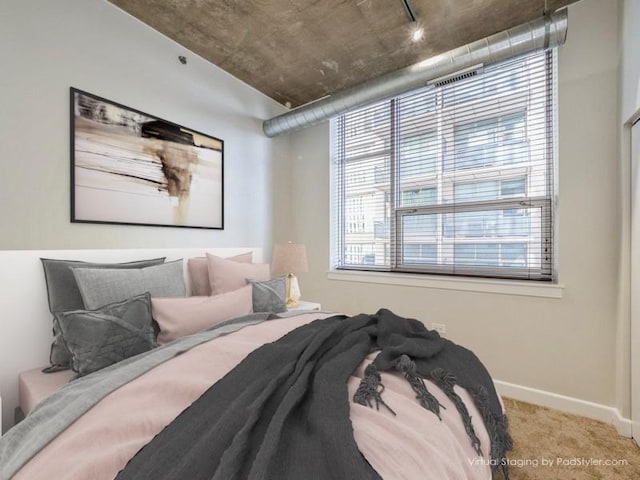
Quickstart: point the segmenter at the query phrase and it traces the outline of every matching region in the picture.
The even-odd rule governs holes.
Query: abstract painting
[[[71,222],[105,223],[223,229],[223,141],[71,87]]]

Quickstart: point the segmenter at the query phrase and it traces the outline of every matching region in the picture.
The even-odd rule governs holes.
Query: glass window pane
[[[345,244],[344,259],[344,265],[370,265],[385,266],[389,264],[388,249],[390,238],[389,205],[389,196],[383,190],[371,189],[361,194],[362,189],[353,188],[348,190],[349,193],[361,193],[350,195],[344,199],[344,223],[343,228]]]
[[[523,243],[509,243],[501,245],[501,255],[502,265],[508,267],[525,267],[526,261],[527,246]]]
[[[454,185],[454,202],[463,202],[487,200],[492,200],[499,197],[499,182],[496,180],[492,181],[488,181],[471,183],[458,183]]]
[[[436,257],[434,261],[424,262],[442,266],[465,265],[540,268],[543,254],[541,246],[547,232],[541,221],[540,208],[530,208],[460,212],[453,214],[431,213],[404,215],[399,216],[402,227],[399,241],[403,248],[400,263],[417,263],[418,252],[424,252],[417,245],[431,245],[428,252],[435,252]],[[510,211],[513,215],[505,215]],[[442,227],[437,226],[442,222]]]
[[[445,215],[445,230],[444,235],[447,237],[466,238],[481,237],[496,237],[500,219],[500,210],[489,210],[487,211],[472,211]]]
[[[485,244],[479,243],[477,244],[456,244],[454,247],[454,251],[455,263],[461,265],[488,266],[498,266],[499,262],[498,252],[499,246],[498,244]]]
[[[400,152],[399,175],[401,182],[408,180],[412,177],[436,173],[438,154],[437,138],[434,132],[429,134],[416,135],[400,139]]]
[[[436,215],[426,214],[428,215],[402,215],[402,232],[404,238],[427,237],[434,237],[437,233],[437,220]]]
[[[429,88],[423,88],[415,91],[401,97],[397,100],[399,125],[402,130],[409,129],[413,126],[423,124],[433,117],[433,113],[436,108],[436,95],[433,89]]]
[[[471,101],[485,97],[489,97],[507,93],[512,93],[523,90],[529,87],[528,74],[529,69],[526,61],[522,61],[517,65],[513,65],[509,70],[504,70],[498,66],[486,68],[482,75],[453,83],[443,87],[443,102],[445,107]]]
[[[423,189],[403,191],[401,194],[400,205],[404,207],[411,206],[424,206],[437,204],[437,188],[423,188]]]
[[[457,125],[454,128],[454,145],[453,158],[446,163],[446,170],[457,170],[487,167],[505,164],[512,164],[529,160],[529,148],[526,137],[526,111],[505,115]]]
[[[346,159],[353,157],[360,156],[388,149],[389,145],[390,123],[389,125],[390,107],[388,101],[371,107],[355,111],[344,116],[344,154]]]
[[[508,180],[503,180],[501,183],[501,196],[503,197],[520,196],[526,194],[526,182],[524,177]]]
[[[344,185],[347,190],[362,188],[362,187],[369,188],[373,183],[388,182],[390,177],[389,156],[375,156],[363,159],[351,160],[346,162],[344,166]]]
[[[371,244],[351,243],[347,243],[345,246],[345,263],[349,265],[374,265],[376,262],[376,252],[375,245]]]
[[[411,243],[403,244],[403,255],[402,262],[405,264],[437,264],[437,244]]]
[[[444,215],[444,237],[467,238],[477,238],[481,237],[488,238],[516,236],[530,236],[532,227],[531,219],[527,209],[506,209],[502,210],[491,210],[462,212]]]
[[[526,209],[507,209],[502,211],[502,215],[498,220],[496,227],[496,235],[503,237],[516,237],[529,236],[531,232],[531,219]]]

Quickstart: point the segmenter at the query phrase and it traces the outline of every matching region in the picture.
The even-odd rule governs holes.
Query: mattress
[[[51,373],[43,373],[41,369],[45,367],[37,368],[19,373],[19,406],[25,416],[29,414],[34,408],[37,405],[71,380],[74,375],[73,371],[67,370]]]

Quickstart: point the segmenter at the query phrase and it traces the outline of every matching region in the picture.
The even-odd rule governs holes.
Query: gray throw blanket
[[[134,456],[118,476],[118,480],[150,478],[156,479],[259,480],[341,480],[380,479],[378,475],[358,450],[349,418],[347,380],[369,352],[380,350],[377,358],[367,369],[353,401],[367,405],[385,406],[379,372],[396,369],[402,372],[414,390],[421,405],[438,416],[440,405],[426,388],[423,378],[433,380],[453,402],[462,418],[471,443],[478,453],[489,447],[493,465],[501,466],[504,477],[509,479],[505,452],[512,447],[506,421],[489,374],[473,353],[427,330],[421,322],[399,317],[384,308],[374,315],[338,316],[316,321],[296,329],[275,342],[261,346],[206,392]],[[491,446],[480,445],[466,407],[453,388],[456,384],[470,391],[482,415],[491,440]]]

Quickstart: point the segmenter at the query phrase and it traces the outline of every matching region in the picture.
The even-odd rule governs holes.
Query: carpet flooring
[[[511,480],[640,480],[640,449],[634,441],[620,436],[613,426],[593,420],[505,398],[504,402],[509,420],[509,429],[514,441],[514,448],[509,455]]]

